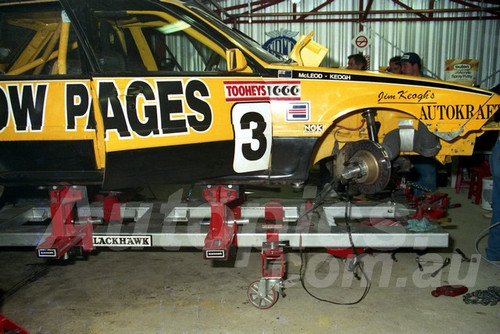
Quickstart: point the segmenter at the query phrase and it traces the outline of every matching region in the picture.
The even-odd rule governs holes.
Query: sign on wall
[[[370,44],[370,40],[366,34],[367,33],[361,32],[353,39],[351,40],[352,44],[359,50],[357,51],[363,52],[369,45]]]
[[[300,33],[284,29],[276,30],[269,32],[264,33],[271,38],[265,42],[262,47],[267,50],[274,54],[276,52],[282,55],[289,55],[296,43],[295,37]]]
[[[478,64],[478,60],[474,59],[448,59],[445,63],[445,80],[448,81],[464,84],[474,86],[477,82]]]

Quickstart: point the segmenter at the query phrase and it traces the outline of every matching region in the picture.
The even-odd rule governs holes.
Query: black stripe
[[[363,82],[381,83],[405,86],[417,86],[438,88],[459,91],[471,93],[488,96],[490,96],[494,93],[491,92],[475,88],[451,84],[439,81],[425,81],[417,79],[410,79],[387,75],[374,76],[354,74],[346,72],[341,73],[339,72],[304,71],[303,71],[293,71],[292,77],[296,79],[308,79],[332,81]],[[350,76],[349,80],[330,79],[331,75],[340,77],[345,76]],[[314,77],[306,78],[302,77],[301,75],[308,76],[317,75],[321,75],[323,78],[312,78]]]

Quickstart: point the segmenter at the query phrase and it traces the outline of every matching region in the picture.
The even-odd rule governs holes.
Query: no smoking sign
[[[370,42],[370,41],[367,35],[362,32],[361,32],[352,40],[352,44],[360,51],[363,51],[369,46]]]

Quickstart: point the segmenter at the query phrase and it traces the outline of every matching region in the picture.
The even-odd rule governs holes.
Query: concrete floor
[[[449,189],[441,189],[450,194],[451,203],[460,203],[461,207],[448,210],[451,222],[442,224],[450,234],[450,246],[446,249],[430,249],[421,258],[437,261],[450,257],[453,261],[434,278],[429,275],[440,265],[435,263],[423,264],[424,272],[417,269],[414,250],[402,249],[396,253],[396,262],[391,259],[390,252],[377,251],[362,257],[365,270],[371,281],[371,287],[365,299],[356,305],[344,306],[330,304],[313,298],[302,288],[299,278],[300,254],[296,249],[288,253],[287,276],[285,283],[286,298],[280,297],[276,305],[266,311],[251,307],[246,295],[248,285],[260,277],[260,255],[258,251],[238,250],[238,258],[233,264],[215,263],[203,260],[199,249],[169,251],[161,249],[149,251],[123,251],[101,250],[88,258],[63,265],[48,265],[36,258],[34,249],[1,249],[0,254],[2,301],[0,312],[32,333],[294,333],[298,332],[315,333],[500,333],[500,306],[465,305],[461,297],[433,297],[430,292],[436,287],[447,284],[464,284],[472,291],[500,284],[500,269],[482,260],[475,263],[461,262],[461,258],[454,250],[459,247],[467,256],[479,258],[474,249],[474,238],[489,225],[489,219],[483,217],[485,210],[467,199],[464,188],[460,195]],[[310,292],[322,299],[346,303],[357,300],[364,293],[366,281],[354,279],[342,260],[327,255],[321,250],[306,252],[308,263],[305,280]],[[479,248],[484,250],[485,238]]]

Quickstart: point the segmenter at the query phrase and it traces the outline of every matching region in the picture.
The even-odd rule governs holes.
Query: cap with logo
[[[416,64],[415,63],[419,65],[420,68],[421,64],[421,59],[419,55],[415,53],[411,52],[407,52],[409,53],[404,53],[401,58],[401,63],[408,62],[412,64]]]

